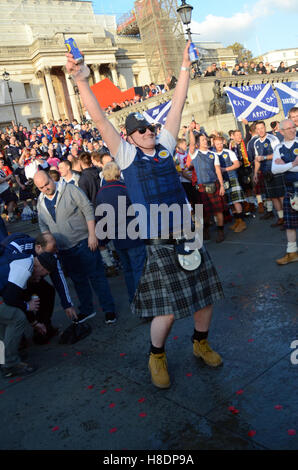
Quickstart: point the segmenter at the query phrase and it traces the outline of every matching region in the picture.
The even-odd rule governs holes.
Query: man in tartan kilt
[[[286,189],[286,193],[283,202],[284,222],[286,230],[287,240],[287,250],[286,255],[281,258],[276,260],[277,264],[281,265],[285,265],[289,263],[298,261],[298,257],[296,237],[296,231],[298,228],[298,210],[294,210],[293,198],[296,193],[296,199],[298,199],[298,139],[296,136],[296,127],[294,121],[287,119],[280,122],[280,131],[284,137],[284,141],[275,148],[272,165],[272,170],[273,174],[283,174],[285,179]]]
[[[220,136],[216,136],[213,140],[216,151],[215,158],[215,165],[218,165],[221,169],[224,181],[225,189],[225,196],[229,205],[234,206],[235,212],[234,216],[236,220],[234,224],[230,227],[234,232],[239,233],[243,231],[247,228],[246,224],[243,219],[243,213],[242,204],[245,200],[243,191],[238,179],[236,170],[240,167],[240,163],[237,157],[233,151],[228,149],[224,149],[223,144],[224,139]]]
[[[151,349],[149,361],[152,383],[159,388],[170,388],[170,382],[165,351],[165,344],[174,320],[193,314],[194,316],[193,354],[212,367],[216,367],[222,364],[222,360],[218,353],[212,350],[207,341],[209,327],[212,316],[213,303],[223,297],[222,287],[207,251],[202,247],[200,251],[202,261],[199,267],[190,271],[184,270],[178,264],[175,250],[178,244],[174,238],[162,239],[159,225],[157,235],[154,239],[148,237],[148,231],[143,238],[147,238],[147,260],[132,305],[133,312],[139,316],[153,318],[151,325]],[[126,118],[127,142],[125,142],[104,114],[90,88],[88,83],[89,69],[83,64],[77,64],[72,55],[68,54],[67,71],[72,74],[78,86],[84,104],[110,151],[121,168],[131,203],[147,208],[156,203],[169,205],[175,202],[180,206],[184,203],[188,202],[175,167],[173,155],[180,126],[182,112],[187,94],[191,64],[188,53],[190,41],[184,51],[181,70],[172,100],[172,105],[157,144],[153,128],[140,113],[132,113]],[[138,218],[140,226],[145,225],[146,217]],[[149,229],[151,220],[148,209],[146,213]]]
[[[225,203],[224,196],[225,192],[222,174],[219,165],[215,165],[215,153],[210,151],[208,147],[208,142],[207,138],[204,134],[200,134],[195,137],[191,128],[189,134],[190,139],[189,152],[191,159],[191,163],[190,167],[193,166],[196,172],[197,178],[197,189],[199,193],[199,201],[203,204],[204,218],[204,238],[209,240],[209,235],[208,228],[210,224],[210,219],[212,215],[216,217],[217,227],[217,235],[216,242],[219,243],[224,241],[224,217]],[[196,145],[197,144],[198,148],[196,151]]]

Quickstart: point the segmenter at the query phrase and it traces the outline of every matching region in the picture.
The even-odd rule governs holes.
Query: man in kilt
[[[265,194],[268,201],[273,201],[267,208],[268,212],[262,218],[266,220],[274,217],[272,210],[272,203],[278,216],[277,222],[273,223],[271,227],[282,227],[284,223],[283,212],[283,199],[285,192],[285,184],[283,175],[278,174],[274,176],[271,170],[273,154],[274,149],[280,144],[279,140],[276,136],[267,133],[265,123],[262,121],[256,123],[256,130],[259,136],[259,137],[255,142],[255,162],[254,179],[257,184],[259,178],[264,179]]]
[[[225,204],[224,195],[225,193],[223,177],[219,165],[215,165],[215,153],[209,150],[207,137],[203,134],[199,134],[195,137],[191,128],[189,132],[190,139],[189,152],[191,159],[191,166],[194,167],[197,177],[198,203],[203,204],[204,220],[204,238],[209,239],[210,238],[208,230],[210,223],[210,219],[212,216],[216,216],[217,230],[217,235],[216,242],[219,243],[224,241],[224,216]],[[196,142],[199,148],[196,151]]]
[[[214,302],[223,297],[222,287],[207,251],[203,248],[199,249],[203,261],[197,269],[188,272],[178,265],[175,250],[177,240],[160,238],[160,226],[156,238],[149,238],[150,224],[149,209],[151,205],[164,203],[168,206],[174,202],[181,206],[187,202],[186,195],[181,184],[174,164],[173,155],[180,126],[182,112],[187,94],[190,73],[189,42],[184,51],[181,70],[164,128],[160,134],[158,144],[152,127],[140,113],[132,113],[126,118],[127,142],[123,140],[104,114],[90,88],[88,83],[89,69],[83,64],[77,65],[72,55],[68,54],[67,71],[72,74],[78,86],[84,104],[109,149],[122,170],[129,197],[133,205],[137,204],[147,209],[146,216],[139,220],[140,225],[148,221],[147,244],[147,257],[143,272],[132,305],[132,311],[140,317],[153,318],[151,325],[151,349],[149,361],[152,383],[159,388],[170,388],[170,382],[165,351],[165,344],[175,319],[181,318],[194,314],[193,354],[197,357],[201,357],[209,366],[217,367],[222,363],[222,359],[209,345],[207,340]]]
[[[287,250],[286,255],[281,258],[276,260],[277,264],[281,265],[285,265],[292,262],[298,261],[298,257],[296,237],[296,231],[298,227],[298,211],[296,205],[296,211],[294,208],[293,199],[296,193],[296,199],[298,199],[298,139],[296,136],[296,126],[292,120],[286,119],[280,123],[280,131],[284,137],[284,141],[275,148],[272,165],[272,171],[274,175],[279,174],[283,174],[286,187],[286,193],[283,202],[283,206],[284,224],[286,229],[287,241]]]
[[[216,136],[213,140],[216,151],[215,156],[214,164],[220,166],[223,177],[225,189],[225,196],[229,205],[234,206],[235,212],[234,216],[235,218],[235,223],[230,227],[234,232],[239,233],[243,231],[247,228],[246,224],[243,219],[243,213],[242,204],[245,200],[243,191],[238,179],[236,170],[240,167],[240,163],[232,150],[226,149],[223,148],[224,139],[220,136]]]

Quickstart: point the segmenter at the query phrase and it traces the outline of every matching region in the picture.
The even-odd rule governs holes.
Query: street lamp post
[[[12,97],[12,89],[9,85],[10,77],[10,75],[5,69],[4,72],[2,75],[4,81],[6,81],[10,98],[11,103],[14,115],[15,121],[16,126],[17,124],[17,118],[15,109]]]
[[[182,0],[182,3],[180,7],[178,7],[177,12],[180,16],[182,22],[187,28],[186,30],[188,37],[189,40],[192,41],[191,32],[189,25],[191,23],[191,19],[193,7],[190,5],[186,3],[186,0]]]
[[[191,30],[189,26],[191,22],[191,21],[193,6],[190,5],[186,3],[186,0],[182,0],[182,4],[177,8],[177,12],[180,16],[182,22],[186,27],[186,31],[188,38],[188,40],[192,42]],[[194,62],[195,70],[195,76],[193,77],[194,79],[196,75],[200,75],[199,68],[199,60],[198,60]]]

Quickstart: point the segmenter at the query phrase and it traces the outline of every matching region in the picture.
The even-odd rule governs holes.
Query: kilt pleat
[[[292,209],[290,202],[290,196],[289,192],[287,192],[284,198],[283,203],[284,221],[284,225],[286,229],[298,229],[298,211]]]
[[[134,314],[140,317],[151,317],[174,314],[175,319],[179,319],[191,315],[198,310],[203,308],[223,298],[223,290],[219,278],[208,253],[203,246],[200,250],[202,261],[200,267],[193,271],[185,271],[179,266],[173,246],[169,245],[157,245],[153,246],[147,246],[147,258],[142,277],[141,278],[131,307]]]
[[[273,175],[272,179],[268,182],[265,177],[264,179],[265,193],[268,199],[269,198],[275,198],[284,197],[286,190],[285,182],[284,180],[284,176],[282,175]]]
[[[231,205],[237,202],[243,202],[245,199],[243,191],[241,186],[238,180],[238,178],[232,177],[229,178],[230,187],[226,190],[225,189],[225,194],[227,201],[228,204]]]

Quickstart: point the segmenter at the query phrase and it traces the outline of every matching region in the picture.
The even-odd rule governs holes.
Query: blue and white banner
[[[262,120],[270,118],[278,114],[279,110],[278,103],[272,87],[270,84],[253,84],[248,86],[232,87],[226,87],[224,88],[229,98],[235,116],[238,121],[245,119],[252,121]]]
[[[273,83],[278,93],[281,100],[285,117],[287,117],[289,110],[293,107],[297,106],[298,104],[298,81],[294,81],[296,82],[277,83]]]
[[[142,113],[147,120],[151,123],[159,123],[163,125],[165,124],[166,118],[168,114],[171,107],[172,102],[168,101],[157,106]]]

